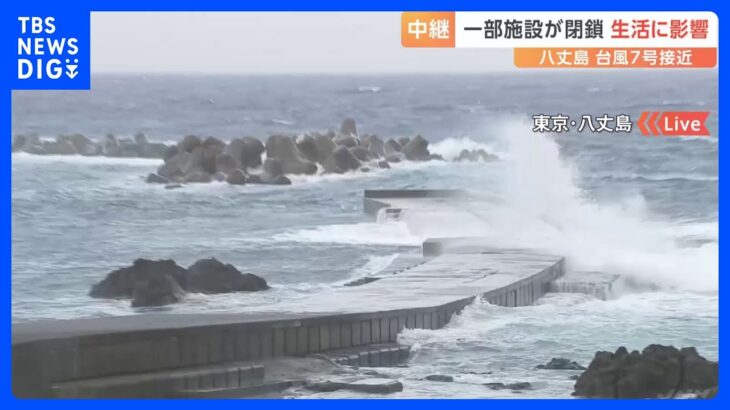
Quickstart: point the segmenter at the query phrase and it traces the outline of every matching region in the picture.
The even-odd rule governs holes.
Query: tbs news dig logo
[[[77,37],[63,37],[57,32],[56,21],[54,17],[38,17],[22,16],[17,18],[21,29],[18,39],[18,80],[25,80],[30,79],[43,80],[47,79],[57,80],[65,76],[69,79],[74,79],[78,74],[79,61],[78,56],[79,52],[78,41]]]

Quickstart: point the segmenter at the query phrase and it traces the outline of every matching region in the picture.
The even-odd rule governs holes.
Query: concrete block
[[[382,348],[378,351],[380,351],[380,362],[381,366],[390,366],[393,364],[392,359],[389,348]]]
[[[213,377],[212,373],[209,372],[205,372],[200,374],[199,379],[199,384],[201,389],[209,389],[214,387],[213,384]]]
[[[404,361],[408,359],[410,354],[410,346],[400,346],[399,349],[399,363]]]
[[[352,328],[350,324],[343,324],[341,327],[341,334],[340,347],[343,348],[351,347],[352,345]]]
[[[400,356],[399,347],[392,347],[389,349],[392,365],[397,365],[400,361]]]
[[[236,360],[248,360],[249,353],[248,344],[248,335],[247,331],[243,329],[239,329],[235,335],[236,339],[235,354]]]
[[[391,317],[389,320],[389,334],[388,341],[395,341],[397,340],[397,336],[400,330],[399,325],[399,321],[398,317]]]
[[[330,338],[330,349],[337,349],[341,347],[341,325],[338,323],[334,323],[330,325],[330,332],[329,330]]]
[[[407,328],[408,320],[408,315],[403,315],[405,316],[399,316],[398,325],[399,323],[399,332],[402,331]]]
[[[366,351],[361,351],[363,352],[359,352],[359,366],[364,367],[370,366],[369,365],[369,353]]]
[[[288,327],[290,328],[286,328],[286,336],[285,354],[292,355],[296,354],[297,348],[297,329],[293,327]]]
[[[330,331],[329,325],[319,325],[320,343],[320,351],[325,351],[330,349],[331,345],[330,335]]]
[[[353,346],[359,346],[363,344],[364,344],[362,331],[362,327],[360,321],[353,321],[351,325],[352,343]]]
[[[253,365],[251,366],[251,370],[252,378],[255,380],[260,380],[264,378],[265,374],[265,367],[262,365]]]
[[[223,388],[228,387],[227,385],[227,381],[226,372],[222,371],[218,371],[214,373],[213,378],[213,387],[216,388]]]
[[[204,365],[209,363],[208,355],[209,349],[209,342],[205,336],[199,336],[194,339],[196,344],[195,351],[195,364],[200,365]]]
[[[196,372],[195,374],[189,374],[185,376],[185,388],[189,390],[195,390],[200,388],[200,380],[199,376]]]
[[[437,313],[438,327],[439,329],[446,325],[447,322],[445,312],[443,309],[437,309]]]
[[[153,342],[154,346],[154,359],[152,367],[154,369],[165,369],[177,367],[179,366],[179,355],[177,343],[177,340],[174,336],[169,338],[166,338]]]
[[[362,344],[370,344],[372,340],[371,324],[370,320],[366,320],[361,322],[362,330]]]
[[[380,350],[372,350],[368,352],[369,356],[369,365],[372,367],[377,367],[381,366],[381,354]]]
[[[238,374],[239,385],[243,385],[250,384],[254,380],[253,371],[253,367],[249,365],[250,366],[245,366],[239,367],[237,372]]]
[[[269,359],[273,357],[273,343],[274,345],[273,336],[273,330],[269,329],[264,329],[260,332],[261,338],[261,359]]]
[[[226,382],[227,386],[232,387],[240,387],[239,370],[238,368],[235,369],[230,369],[226,371]]]
[[[279,357],[285,355],[286,350],[285,348],[286,344],[286,340],[285,329],[281,328],[274,328],[273,331],[273,349],[272,353],[273,357]]]
[[[320,339],[319,326],[311,326],[307,328],[308,340],[308,353],[315,353],[321,351],[320,344]]]
[[[209,336],[207,341],[209,346],[208,349],[208,359],[207,363],[219,363],[223,361],[223,339],[222,334],[216,332],[212,332]]]
[[[230,362],[235,360],[235,334],[231,332],[227,332],[223,334],[223,362]]]
[[[357,366],[359,363],[359,354],[350,354],[352,355],[348,355],[348,365],[353,366]]]
[[[258,360],[262,358],[262,348],[261,331],[251,331],[248,335],[249,360]]]
[[[381,341],[381,324],[380,326],[381,320],[379,319],[371,319],[373,320],[369,321],[371,329],[371,342],[374,343],[380,343]]]
[[[297,328],[297,344],[296,353],[299,355],[304,355],[308,353],[308,336],[307,327],[303,326]]]
[[[425,314],[421,312],[415,314],[415,328],[420,329],[426,328],[425,327]]]

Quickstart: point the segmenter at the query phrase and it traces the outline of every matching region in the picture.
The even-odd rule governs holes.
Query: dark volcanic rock
[[[170,182],[170,180],[169,179],[155,173],[151,173],[147,176],[146,181],[148,183],[155,183],[166,184]]]
[[[249,273],[244,274],[239,271],[232,265],[223,263],[214,258],[199,260],[189,267],[184,277],[183,286],[186,291],[212,294],[219,293],[225,293],[243,291],[257,291],[269,289],[269,287],[264,279]]]
[[[527,382],[519,382],[507,384],[499,382],[494,383],[485,383],[484,386],[488,387],[493,390],[515,390],[515,391],[532,389],[531,383]]]
[[[435,375],[430,375],[425,377],[426,380],[440,382],[453,382],[453,377],[448,375],[444,375],[434,374]]]
[[[158,260],[138,259],[134,261],[132,266],[116,270],[108,274],[105,279],[92,286],[89,295],[96,298],[108,298],[117,299],[132,298],[135,287],[138,287],[138,283],[147,283],[153,280],[147,278],[160,275],[170,277],[179,282],[185,275],[185,269],[179,266],[172,260]]]
[[[580,365],[574,361],[570,361],[569,359],[561,358],[552,358],[548,363],[544,365],[540,365],[536,366],[536,369],[557,370],[585,370],[586,368]]]
[[[304,385],[306,389],[319,392],[331,392],[339,390],[347,390],[359,392],[378,394],[386,394],[403,391],[403,384],[396,380],[381,378],[359,379],[348,379],[344,378],[340,380],[335,379],[322,381],[309,382]]]
[[[139,276],[133,285],[131,307],[141,307],[162,306],[178,302],[184,298],[185,293],[176,280],[170,275],[163,272],[153,271],[146,275]]]
[[[700,356],[694,348],[677,349],[672,346],[650,345],[641,352],[635,351],[629,353],[623,346],[614,353],[606,352],[597,352],[589,367],[579,378],[574,387],[574,395],[585,397],[620,398],[644,398],[671,397],[681,392],[712,391],[718,384],[718,363],[709,361]]]

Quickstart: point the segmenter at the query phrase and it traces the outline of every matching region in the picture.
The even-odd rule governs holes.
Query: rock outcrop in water
[[[157,170],[146,177],[145,182],[169,185],[189,183],[206,183],[214,181],[225,181],[232,185],[258,184],[291,185],[290,175],[311,175],[319,173],[342,173],[375,169],[390,169],[390,164],[405,161],[420,161],[443,160],[442,156],[429,152],[429,141],[421,136],[384,140],[375,135],[360,135],[354,118],[346,118],[338,131],[316,132],[296,136],[284,135],[272,135],[264,142],[253,137],[235,138],[228,143],[213,137],[203,138],[189,134],[173,146],[152,142],[142,133],[136,134],[133,139],[107,135],[102,141],[97,142],[81,134],[61,135],[54,140],[44,140],[32,135],[16,135],[12,143],[12,152],[24,152],[41,155],[69,155],[152,158],[161,158],[164,162]],[[492,161],[497,157],[480,149],[469,151],[465,149],[455,161]]]
[[[481,148],[471,150],[463,149],[460,153],[456,160],[458,162],[479,162],[477,161],[490,162],[495,161],[499,159],[496,155],[488,153],[488,152]]]
[[[81,134],[60,135],[51,140],[40,138],[36,135],[16,135],[12,142],[12,152],[24,152],[39,155],[69,155],[148,158],[163,158],[168,147],[164,143],[149,142],[145,134],[139,133],[133,139],[125,138],[118,138],[112,135],[108,135],[101,141],[95,141],[88,137]]]
[[[355,121],[349,117],[342,124],[339,132],[331,131],[324,133],[316,132],[297,136],[273,135],[268,138],[265,144],[254,138],[235,139],[228,144],[209,144],[194,136],[185,137],[177,146],[171,148],[164,157],[165,162],[156,173],[150,174],[146,180],[151,183],[175,183],[208,182],[214,180],[226,181],[233,185],[254,184],[265,184],[286,185],[292,183],[288,175],[312,175],[318,173],[343,173],[376,168],[386,169],[390,168],[389,162],[442,160],[442,158],[429,152],[427,140],[420,136],[402,139],[402,144],[393,140],[386,142],[374,135],[359,135]]]
[[[642,352],[634,351],[630,353],[622,346],[614,353],[602,351],[596,353],[588,368],[578,379],[574,387],[574,396],[602,398],[643,398],[674,397],[679,394],[693,393],[705,398],[717,389],[719,367],[717,362],[709,361],[699,355],[694,347],[678,349],[672,346],[649,345]]]
[[[198,260],[187,269],[179,266],[172,260],[158,260],[136,259],[131,266],[115,270],[107,275],[103,280],[92,286],[89,295],[94,298],[131,299],[132,307],[159,306],[175,303],[182,300],[186,292],[206,293],[210,294],[246,291],[258,291],[270,289],[265,280],[251,273],[241,273],[233,265],[223,263],[214,258]]]
[[[186,290],[192,292],[213,294],[246,291],[257,291],[269,289],[268,285],[264,279],[250,273],[242,273],[232,265],[223,263],[214,258],[200,260],[196,262],[188,268],[184,276],[184,280],[183,285]]]
[[[536,366],[536,369],[553,370],[585,370],[587,369],[576,362],[565,358],[552,358],[548,363],[544,365],[540,365]]]

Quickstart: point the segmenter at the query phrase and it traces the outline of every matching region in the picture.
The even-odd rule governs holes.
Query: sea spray
[[[475,209],[475,204],[454,204],[453,210],[444,209],[440,216],[426,213],[405,213],[403,219],[410,229],[422,237],[447,237],[462,231],[461,236],[482,236],[494,247],[518,247],[539,249],[566,256],[569,269],[601,271],[626,276],[641,282],[648,282],[661,287],[705,291],[716,291],[718,278],[718,245],[712,238],[718,224],[703,223],[701,227],[665,220],[649,213],[641,195],[613,199],[610,203],[599,203],[580,187],[578,169],[561,156],[559,144],[549,136],[532,133],[528,123],[508,120],[499,126],[498,143],[508,153],[500,163],[500,176],[474,189],[499,199],[477,204],[483,209]],[[694,231],[698,229],[711,235],[701,246],[682,246],[677,237],[677,231]]]

